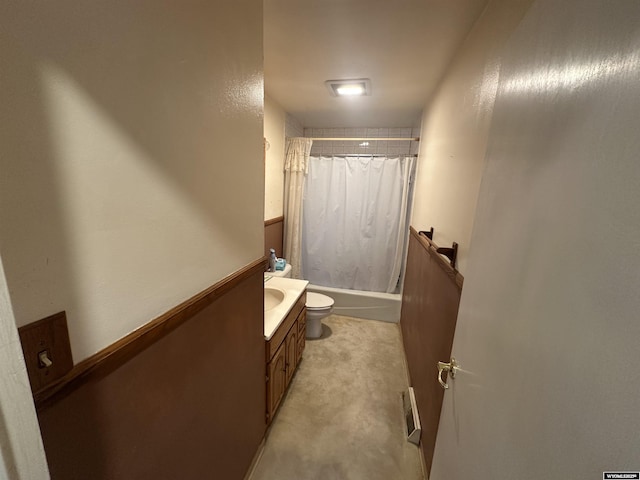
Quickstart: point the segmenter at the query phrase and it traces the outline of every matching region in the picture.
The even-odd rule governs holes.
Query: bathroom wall
[[[249,269],[244,269],[230,281],[223,281],[163,318],[163,322],[139,336],[112,352],[47,399],[38,400],[38,415],[51,475],[54,480],[82,479],[103,480],[119,479],[198,480],[209,478],[240,480],[244,478],[263,438],[266,426],[265,347],[263,332],[263,262],[258,261]]]
[[[638,75],[640,68],[640,3],[626,0],[587,0],[579,2],[492,0],[481,17],[443,83],[425,124],[423,149],[419,207],[413,220],[435,225],[437,244],[446,244],[467,219],[470,247],[461,264],[465,277],[452,354],[462,367],[445,394],[431,476],[432,480],[515,478],[524,480],[544,478],[602,478],[603,471],[638,471],[639,435],[636,397],[640,386],[639,372],[617,366],[638,364],[640,261],[638,254],[640,173],[637,121],[640,110]],[[456,208],[456,196],[467,199],[467,209]],[[473,196],[461,191],[461,186],[475,187]],[[479,189],[468,173],[481,178]]]
[[[367,142],[359,141],[314,141],[311,152],[312,156],[325,156],[351,154],[383,154],[391,156],[417,154],[419,142],[411,141],[372,141]],[[378,137],[418,137],[421,130],[417,128],[405,127],[362,128],[305,128],[303,136],[320,138],[327,137],[331,138]]]
[[[449,262],[439,255],[431,242],[412,228],[409,234],[405,283],[402,293],[401,327],[403,344],[412,387],[414,391],[422,429],[420,447],[427,473],[431,467],[443,399],[444,391],[434,377],[434,366],[444,358],[450,358],[463,283],[463,277],[454,271]]]
[[[455,241],[459,244],[457,268],[463,275],[466,269],[479,189],[485,164],[485,153],[498,81],[501,54],[504,44],[531,2],[530,0],[508,1],[508,7],[502,2],[490,2],[470,33],[452,63],[432,100],[425,108],[423,117],[413,211],[411,223],[417,230],[428,230],[432,225],[435,231],[434,240],[439,246],[449,246]]]
[[[99,0],[95,2],[15,2],[3,4],[0,27],[0,91],[4,92],[0,140],[0,252],[9,295],[0,295],[1,321],[12,308],[17,326],[25,325],[59,311],[66,310],[75,366],[61,389],[38,406],[38,418],[52,478],[204,478],[211,475],[241,480],[264,435],[265,392],[262,293],[264,206],[262,23],[262,1],[162,3]],[[0,397],[0,438],[3,466],[15,479],[47,477],[33,429],[34,420],[29,408],[4,405],[8,398],[24,395],[24,364],[11,329],[2,348],[3,366],[12,369]],[[226,280],[251,264],[254,269],[232,287]],[[214,304],[200,293],[220,283]],[[176,313],[175,306],[194,297],[196,301]],[[152,324],[152,334],[135,337]],[[161,323],[149,322],[162,316],[173,320]],[[30,470],[24,470],[25,455],[30,455]],[[22,450],[25,439],[33,441],[31,448]],[[30,473],[16,478],[15,470]]]
[[[264,220],[269,220],[283,215],[283,199],[284,177],[283,172],[284,166],[285,144],[285,127],[287,115],[279,104],[267,95],[265,96],[264,117],[264,134],[269,146],[266,151],[265,160],[265,207]]]
[[[301,122],[291,114],[287,113],[286,116],[286,121],[285,134],[287,138],[294,137],[304,137],[304,128]]]
[[[264,207],[263,142],[262,7],[260,0],[242,0],[234,2],[191,2],[172,3],[110,1],[51,3],[15,2],[4,6],[0,20],[0,90],[5,92],[0,137],[0,248],[17,325],[23,325],[66,309],[75,363],[108,345],[162,313],[263,255]]]
[[[449,247],[454,241],[458,243],[457,270],[464,275],[466,271],[478,196],[484,170],[486,150],[498,82],[501,51],[532,1],[528,0],[490,1],[451,63],[434,96],[424,110],[421,133],[411,226],[417,230],[427,230],[434,226],[434,242],[441,247]],[[426,421],[439,419],[442,400],[441,392],[432,392],[433,383],[422,374],[434,365],[433,358],[419,353],[426,350],[433,351],[433,332],[454,332],[460,299],[434,294],[436,289],[427,275],[418,276],[410,273],[416,268],[425,269],[420,265],[409,265],[404,287],[401,323],[405,333],[404,343],[418,402]],[[426,465],[431,467],[436,437],[428,433],[422,447]],[[442,358],[447,358],[452,347],[452,337],[448,336],[445,344],[438,346]]]

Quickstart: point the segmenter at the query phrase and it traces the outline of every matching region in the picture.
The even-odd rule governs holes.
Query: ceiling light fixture
[[[351,95],[355,96],[357,95],[361,95],[366,92],[362,85],[344,85],[336,88],[336,92],[340,95]]]
[[[343,80],[329,80],[324,83],[332,96],[367,96],[371,95],[371,85],[369,79],[347,79]]]

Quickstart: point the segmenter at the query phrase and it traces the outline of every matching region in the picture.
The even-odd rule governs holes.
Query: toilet
[[[308,291],[306,295],[306,338],[313,339],[321,337],[322,333],[322,319],[330,315],[333,311],[334,299],[328,296],[318,293]],[[291,264],[286,264],[283,271],[268,272],[268,275],[291,278]]]
[[[334,299],[325,295],[314,292],[307,292],[306,303],[306,338],[312,339],[321,337],[322,333],[322,324],[321,320],[331,314],[333,310]]]

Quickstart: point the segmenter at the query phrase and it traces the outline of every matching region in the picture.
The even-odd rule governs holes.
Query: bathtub
[[[393,294],[365,291],[333,288],[309,284],[307,288],[308,291],[320,293],[329,296],[335,300],[333,314],[395,323],[399,323],[400,318],[401,304],[402,294]]]

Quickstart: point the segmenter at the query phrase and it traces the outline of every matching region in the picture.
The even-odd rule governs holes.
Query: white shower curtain
[[[305,183],[302,245],[303,276],[312,283],[331,287],[394,293],[397,287],[402,265],[405,241],[408,229],[407,220],[411,174],[414,167],[414,158],[336,157],[309,157],[309,172]]]
[[[301,251],[302,219],[303,211],[302,207],[305,179],[308,169],[310,151],[313,141],[308,138],[295,137],[286,139],[285,166],[284,209],[284,217],[283,248],[285,257],[292,267],[292,277],[301,279]]]

